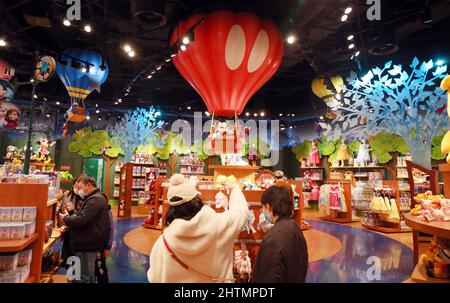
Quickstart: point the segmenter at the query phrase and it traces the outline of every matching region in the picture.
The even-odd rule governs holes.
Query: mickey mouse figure
[[[40,138],[37,142],[39,145],[38,152],[37,150],[38,155],[37,159],[41,161],[47,162],[46,163],[51,161],[51,159],[49,156],[50,153],[49,148],[56,144],[56,141],[53,141],[49,142],[47,138]]]

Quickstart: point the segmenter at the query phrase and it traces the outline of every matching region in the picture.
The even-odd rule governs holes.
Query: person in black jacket
[[[78,213],[70,215],[66,212],[60,215],[64,222],[71,232],[71,245],[74,255],[79,258],[81,267],[80,270],[80,279],[75,278],[74,282],[83,283],[96,283],[95,269],[96,252],[103,250],[106,239],[109,223],[109,207],[105,196],[99,190],[93,177],[86,175],[81,175],[75,185],[77,194],[83,199],[83,203]]]
[[[262,211],[267,221],[274,223],[273,227],[266,234],[263,239],[260,250],[257,256],[253,274],[251,282],[260,283],[305,283],[308,266],[308,258],[307,245],[302,232],[295,220],[291,218],[293,211],[293,202],[287,189],[280,186],[272,186],[263,193],[262,200]]]

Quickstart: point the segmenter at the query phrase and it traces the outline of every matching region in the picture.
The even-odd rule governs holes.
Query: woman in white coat
[[[170,185],[168,191],[168,201],[170,206],[165,219],[165,228],[163,233],[157,240],[152,249],[150,257],[150,268],[147,274],[149,281],[158,283],[165,282],[190,283],[233,282],[233,277],[232,269],[233,265],[233,244],[247,220],[249,209],[245,198],[241,190],[233,185],[227,185],[231,190],[229,201],[229,210],[219,214],[209,206],[204,205],[195,187],[180,174],[174,174],[170,180]]]

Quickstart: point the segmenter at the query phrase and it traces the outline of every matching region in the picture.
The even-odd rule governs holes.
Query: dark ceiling
[[[26,81],[30,77],[33,67],[35,50],[57,57],[60,52],[69,47],[87,47],[98,50],[106,57],[110,67],[110,75],[102,87],[101,94],[94,92],[87,99],[89,105],[93,107],[98,103],[100,108],[113,114],[139,106],[157,104],[167,113],[178,115],[186,114],[186,107],[204,111],[205,107],[200,97],[180,75],[171,63],[166,64],[152,79],[135,82],[129,96],[123,97],[124,88],[146,67],[160,62],[168,48],[168,41],[171,31],[179,21],[196,13],[224,9],[250,11],[274,21],[284,35],[295,27],[299,38],[294,45],[286,45],[281,67],[275,75],[250,101],[247,106],[248,111],[265,110],[268,114],[295,113],[294,121],[321,115],[325,110],[325,104],[311,93],[310,84],[317,72],[338,73],[344,76],[351,70],[364,72],[367,68],[390,59],[405,63],[415,56],[424,59],[449,56],[450,38],[450,1],[431,0],[427,1],[408,0],[400,1],[382,1],[382,21],[369,21],[366,16],[367,6],[365,1],[325,0],[249,0],[245,1],[179,0],[142,1],[106,0],[82,0],[81,20],[66,28],[62,23],[68,7],[65,0],[4,0],[0,1],[0,37],[4,35],[9,45],[0,49],[0,56],[14,65],[17,81]],[[39,98],[46,98],[54,110],[67,108],[69,103],[67,92],[58,77],[38,87]],[[399,50],[390,56],[373,56],[368,51],[375,42],[389,39],[399,46]],[[161,4],[160,9],[167,22],[162,26],[155,26],[155,20],[138,8],[146,3]],[[345,38],[351,33],[355,35],[356,46],[361,53],[357,60],[351,60],[352,51],[347,48],[348,42]],[[25,100],[30,98],[30,86],[21,86],[15,98]],[[132,44],[137,55],[131,59],[121,48],[126,43]],[[347,23],[339,21],[347,6],[352,6],[353,10]],[[82,30],[85,23],[92,24],[92,33],[87,33]],[[427,12],[432,16],[432,24],[423,24]],[[114,105],[119,96],[124,100],[121,104]],[[60,106],[55,105],[56,101],[62,102]]]

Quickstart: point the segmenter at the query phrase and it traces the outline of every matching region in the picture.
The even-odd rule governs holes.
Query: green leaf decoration
[[[335,146],[335,150],[334,151],[330,156],[329,154],[328,161],[329,163],[333,163],[336,160],[337,154],[341,145],[342,145],[342,142],[341,137],[337,142]]]
[[[386,131],[382,131],[372,137],[369,141],[370,148],[372,149],[372,153],[376,155],[379,163],[384,164],[388,162],[392,159],[392,155],[390,153],[394,152],[398,152],[403,154],[408,151],[408,147],[406,142],[404,138],[400,136]]]
[[[71,142],[68,146],[69,153],[70,152],[75,153],[80,151],[81,148],[79,142],[73,141],[75,142]]]
[[[311,150],[312,146],[312,142],[310,140],[306,140],[301,143],[300,143],[293,148],[292,149],[292,150],[296,156],[297,160],[301,161],[307,158]]]
[[[100,155],[103,154],[103,147],[101,145],[97,144],[98,145],[93,145],[90,147],[90,151],[94,154],[96,155]]]
[[[446,155],[441,152],[441,148],[440,146],[438,147],[433,147],[431,153],[431,158],[435,160],[442,160],[446,158]]]
[[[349,152],[354,155],[357,153],[360,147],[360,142],[357,140],[356,140],[352,142],[348,145]]]
[[[86,150],[84,149],[80,151],[79,154],[84,157],[87,158],[92,156],[92,152],[90,150]]]
[[[318,146],[318,149],[321,155],[326,156],[328,156],[334,153],[336,149],[336,141],[332,140],[333,139],[328,140],[327,136],[323,135],[322,139]]]

